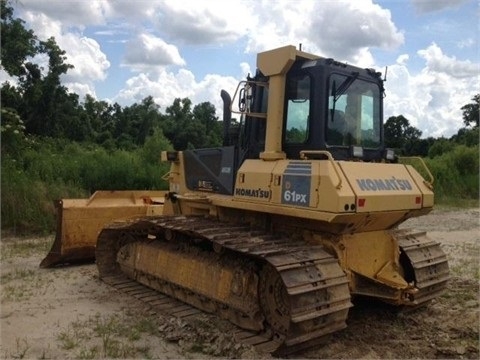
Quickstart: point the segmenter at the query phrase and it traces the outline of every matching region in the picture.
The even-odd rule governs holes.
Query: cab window
[[[307,141],[309,134],[310,95],[310,78],[306,75],[299,75],[295,76],[291,76],[287,81],[286,94],[287,100],[286,119],[284,135],[286,143],[290,143],[294,144],[303,143]]]
[[[337,74],[332,74],[329,83],[329,101],[327,121],[327,132],[326,141],[328,145],[337,145],[344,146],[357,145],[369,148],[378,148],[380,144],[380,90],[377,84],[359,79],[355,73],[349,76]]]

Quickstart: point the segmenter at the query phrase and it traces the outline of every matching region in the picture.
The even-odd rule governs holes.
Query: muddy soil
[[[145,304],[106,285],[99,280],[94,264],[42,270],[37,266],[49,250],[53,237],[23,239],[3,236],[1,240],[0,285],[1,306],[0,311],[0,358],[11,359],[16,358],[49,359],[144,358],[181,359],[188,358],[224,358],[269,359],[271,355],[257,353],[249,346],[237,343],[233,338],[233,329],[231,325],[213,316],[201,315],[187,321],[164,314],[152,312]],[[380,303],[357,298],[349,315],[348,328],[326,338],[318,347],[290,356],[296,358],[372,359],[403,358],[429,359],[438,358],[479,359],[479,305],[480,209],[462,210],[435,210],[432,214],[408,221],[401,226],[428,232],[430,237],[440,242],[449,259],[451,278],[446,293],[434,301],[426,308],[407,313],[400,313]]]

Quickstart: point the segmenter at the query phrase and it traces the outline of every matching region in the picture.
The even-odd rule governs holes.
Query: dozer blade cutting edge
[[[57,212],[57,228],[54,242],[48,254],[40,263],[40,267],[45,268],[61,264],[93,261],[95,257],[95,248],[98,235],[103,227],[108,223],[114,220],[131,218],[139,216],[162,214],[165,191],[97,191],[89,199],[62,199],[54,202]]]

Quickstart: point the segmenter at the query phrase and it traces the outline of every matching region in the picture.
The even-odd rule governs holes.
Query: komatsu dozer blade
[[[95,257],[95,248],[98,235],[103,227],[108,223],[118,219],[124,219],[149,215],[157,215],[162,214],[165,191],[97,191],[89,199],[64,199],[55,201],[55,206],[57,210],[57,225],[55,239],[50,251],[40,264],[40,267],[45,268],[57,265],[93,261]]]

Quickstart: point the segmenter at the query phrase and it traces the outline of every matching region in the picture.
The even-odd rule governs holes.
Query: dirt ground
[[[0,358],[64,359],[129,358],[195,359],[200,358],[224,358],[269,359],[271,355],[259,354],[247,346],[236,343],[232,338],[232,326],[213,316],[202,315],[188,322],[163,314],[154,314],[141,302],[106,285],[99,280],[94,264],[42,270],[37,266],[49,250],[53,237],[21,239],[4,236],[1,240],[0,285],[1,306],[0,311],[0,327],[1,331]],[[325,344],[290,357],[298,358],[374,359],[402,358],[430,359],[434,358],[479,359],[479,295],[480,209],[462,210],[435,210],[432,214],[406,222],[401,226],[428,232],[430,237],[440,242],[449,259],[451,277],[447,292],[435,301],[427,308],[408,313],[399,313],[377,302],[357,300],[350,312],[347,329],[327,337]]]

